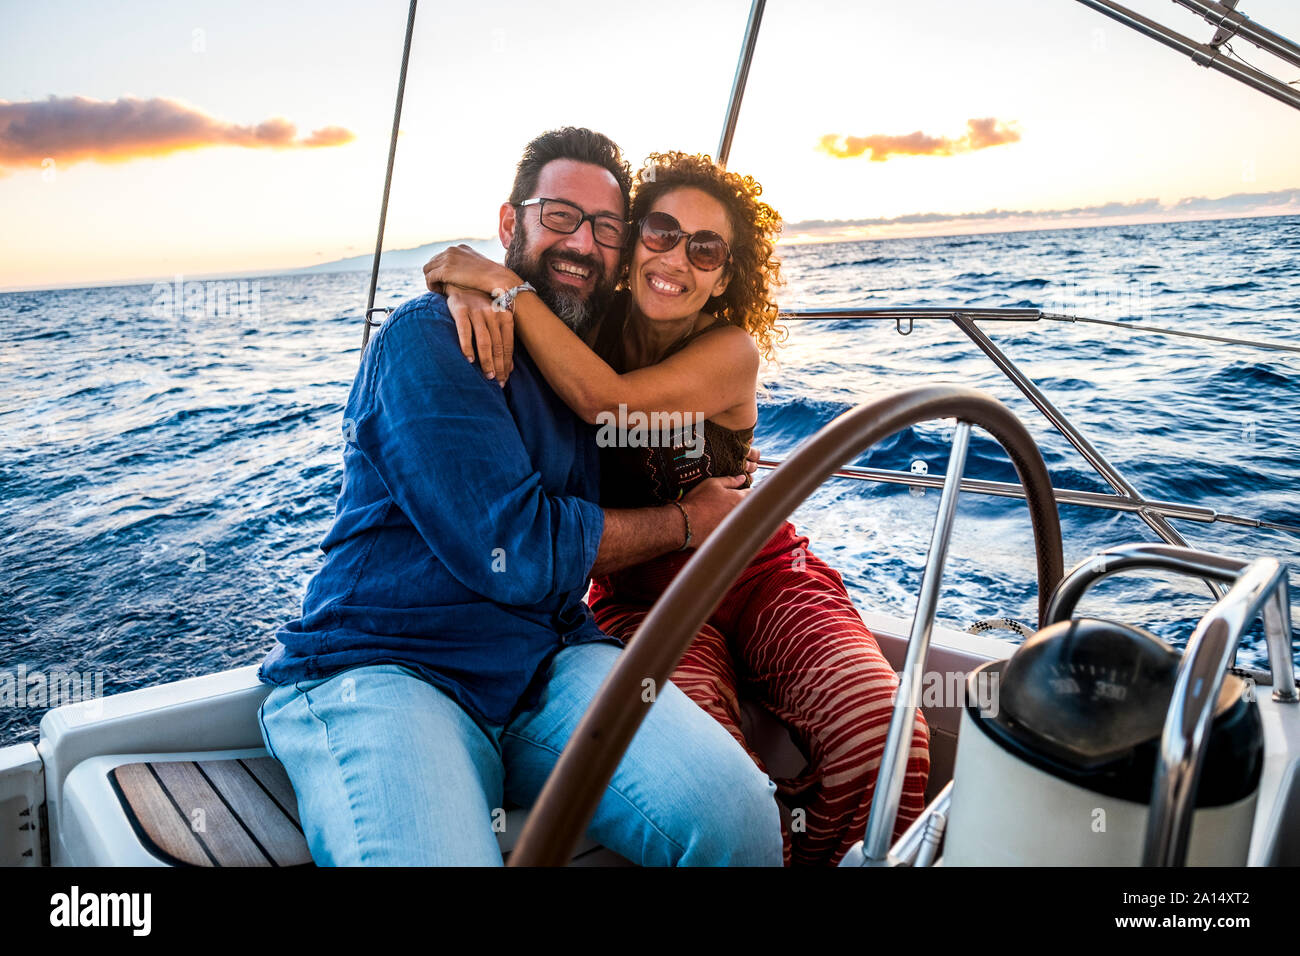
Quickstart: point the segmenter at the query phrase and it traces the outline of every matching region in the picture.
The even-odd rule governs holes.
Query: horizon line
[[[989,236],[1025,232],[1067,231],[1128,226],[1298,217],[1298,212],[1225,214],[1201,218],[1184,218],[1170,217],[1132,221],[1107,221],[1070,225],[1031,225],[1024,228],[1007,228],[977,231],[932,231],[895,235],[829,236],[824,238],[778,239],[778,245],[793,246],[936,238],[959,236]],[[81,289],[112,288],[175,282],[177,273],[168,276],[136,277],[88,285],[75,283],[35,286],[0,286],[0,295],[47,291],[71,291]],[[272,270],[249,270],[183,275],[186,281],[215,281],[278,277],[319,267],[336,259],[318,263],[284,267]],[[458,237],[449,239],[440,239],[401,249],[385,249],[385,253],[406,253],[425,246],[443,243],[491,241],[494,237]],[[364,273],[369,271],[369,266],[314,274]],[[973,216],[966,220],[974,223],[981,222]],[[844,222],[846,228],[854,228],[849,220]],[[1119,220],[1120,216],[1110,216],[1110,220]],[[955,218],[947,222],[963,221]]]

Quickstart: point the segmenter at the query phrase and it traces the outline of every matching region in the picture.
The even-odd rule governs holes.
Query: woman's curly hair
[[[730,280],[722,296],[711,297],[703,308],[723,321],[744,328],[755,340],[764,358],[772,359],[775,345],[785,336],[787,330],[777,326],[778,307],[774,299],[775,288],[783,283],[774,247],[783,225],[777,211],[759,199],[763,187],[752,177],[726,171],[707,155],[672,151],[651,153],[635,177],[632,188],[630,217],[634,225],[650,212],[658,198],[674,190],[687,187],[696,188],[717,199],[725,208],[732,230]]]

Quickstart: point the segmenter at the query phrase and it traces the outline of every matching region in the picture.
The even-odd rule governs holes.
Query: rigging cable
[[[388,313],[393,310],[386,308],[376,309],[374,305],[391,183],[394,166],[399,128],[417,5],[417,0],[410,1],[390,142],[376,243],[372,266],[362,340],[363,353],[368,342],[372,326],[371,315],[377,311]]]
[[[1230,43],[1225,41],[1222,45],[1223,49],[1239,62],[1266,75],[1271,76],[1248,61],[1237,53],[1232,47]],[[1287,85],[1300,85],[1300,79],[1289,81],[1285,81]],[[1276,80],[1276,77],[1270,77]]]
[[[1043,313],[1042,318],[1051,321],[1096,324],[1165,335],[1200,339],[1247,346],[1261,349],[1286,351],[1300,353],[1300,347],[1286,344],[1246,339],[1151,326],[1129,322],[1124,322],[1077,316]]]

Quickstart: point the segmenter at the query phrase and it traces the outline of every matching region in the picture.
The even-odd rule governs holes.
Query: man
[[[291,776],[312,857],[321,864],[500,864],[493,826],[506,802],[531,805],[619,652],[617,643],[599,632],[582,600],[590,578],[682,547],[688,520],[695,544],[711,532],[740,497],[740,478],[703,484],[677,506],[603,511],[596,503],[599,476],[593,430],[563,406],[521,350],[507,385],[500,387],[467,362],[443,298],[430,292],[401,306],[377,332],[365,353],[345,409],[344,477],[333,526],[323,542],[326,562],[307,587],[301,618],[283,627],[258,676],[275,685],[259,712],[265,743]],[[663,687],[599,804],[589,835],[624,856],[642,864],[780,864],[783,849],[774,786],[721,726],[670,684]],[[545,133],[527,146],[499,224],[508,264],[572,325],[579,328],[607,300],[617,273],[631,174],[613,142],[591,131],[571,128]],[[577,210],[577,227],[568,233],[543,225],[540,199],[558,200]]]

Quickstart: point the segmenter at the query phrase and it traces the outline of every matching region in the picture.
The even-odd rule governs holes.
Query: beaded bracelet
[[[682,551],[691,548],[692,538],[691,527],[689,517],[685,508],[680,502],[674,500],[669,502],[681,512],[685,523],[685,543],[677,550]]]

